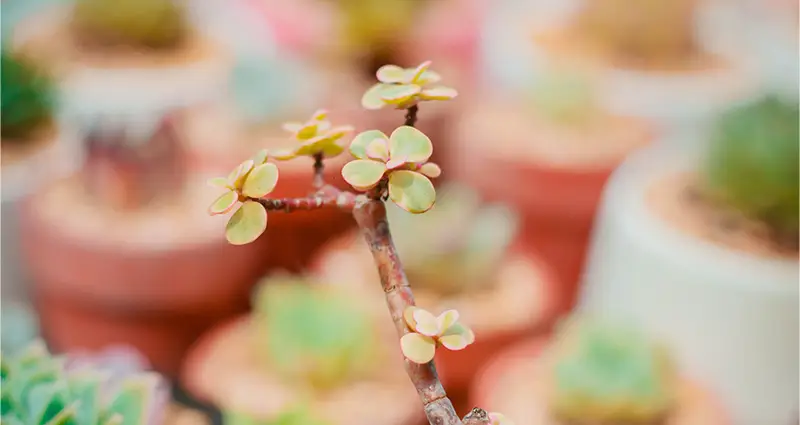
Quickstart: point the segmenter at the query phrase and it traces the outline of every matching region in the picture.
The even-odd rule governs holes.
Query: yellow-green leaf
[[[440,167],[436,163],[429,162],[422,165],[418,171],[424,175],[430,178],[436,178],[440,176],[442,171]]]
[[[435,87],[429,88],[423,90],[420,94],[420,98],[424,100],[450,100],[458,96],[458,94],[456,90],[452,88],[443,86],[439,86]]]
[[[332,128],[325,133],[325,136],[329,138],[334,141],[339,139],[349,133],[354,132],[354,127],[350,126],[341,126]]]
[[[436,316],[421,308],[417,308],[412,314],[415,323],[413,330],[423,335],[431,337],[437,336],[440,332],[439,323]]]
[[[307,123],[296,133],[296,137],[301,140],[306,140],[315,137],[317,133],[318,128],[318,124],[315,122],[310,122],[312,123]]]
[[[388,137],[382,132],[378,130],[369,130],[361,133],[356,136],[351,143],[349,149],[351,154],[358,159],[364,159],[368,158],[366,151],[367,146],[376,139],[384,139],[388,144]]]
[[[427,70],[418,77],[414,83],[421,86],[424,86],[428,84],[432,84],[441,81],[441,75],[431,70]]]
[[[246,201],[231,217],[226,226],[226,237],[229,242],[234,245],[242,245],[250,243],[256,240],[265,230],[267,223],[267,213],[263,206],[257,202],[253,201]]]
[[[456,323],[451,326],[439,337],[439,341],[442,345],[451,350],[461,350],[474,342],[475,338],[474,334],[471,329],[460,323]]]
[[[344,152],[345,148],[344,144],[339,141],[327,143],[322,147],[322,153],[325,158],[329,158],[337,156]]]
[[[361,103],[363,108],[370,110],[377,110],[383,108],[386,104],[382,98],[382,94],[385,89],[391,87],[391,85],[382,83],[377,83],[367,90],[362,97]]]
[[[370,189],[376,185],[384,174],[386,170],[385,164],[383,163],[371,160],[355,160],[346,164],[342,169],[342,174],[346,182],[358,190],[365,191]]]
[[[425,212],[433,206],[435,201],[435,190],[430,180],[425,176],[417,172],[406,170],[399,170],[390,172],[388,186],[390,198],[399,206],[409,212],[417,214]]]
[[[413,306],[409,306],[404,310],[403,315],[405,321],[409,329],[413,331],[416,326],[416,321],[414,318],[414,312],[420,308]]]
[[[271,151],[271,156],[276,159],[281,160],[289,160],[294,158],[298,155],[296,147],[295,149],[280,149]]]
[[[412,100],[415,96],[421,92],[421,87],[413,84],[407,85],[392,85],[383,89],[381,93],[381,99],[386,103],[394,105],[403,104]]]
[[[398,66],[394,65],[384,65],[376,71],[376,75],[379,81],[383,83],[401,83],[406,82],[406,70]]]
[[[325,120],[326,119],[328,115],[328,111],[324,109],[320,109],[316,111],[315,111],[313,115],[312,116],[312,120],[319,121]]]
[[[401,126],[394,130],[390,137],[389,143],[390,155],[391,158],[405,158],[405,162],[411,162],[422,163],[427,161],[433,153],[433,146],[431,141],[426,135],[416,128],[408,126]]]
[[[384,162],[385,162],[389,159],[389,155],[388,140],[381,138],[377,138],[367,145],[366,152],[367,156],[370,158]]]
[[[324,145],[330,141],[327,137],[323,136],[318,136],[304,142],[296,151],[296,155],[301,155],[312,156],[318,153],[322,152]]]
[[[261,164],[265,163],[268,158],[269,154],[267,149],[262,149],[256,153],[253,157],[254,164],[257,166]]]
[[[427,71],[430,66],[432,62],[430,61],[425,61],[412,70],[411,75],[410,82],[417,84],[422,75]]]
[[[435,342],[432,338],[416,333],[408,333],[401,338],[401,349],[405,357],[414,363],[423,364],[430,362],[434,358],[436,346]]]
[[[255,198],[260,198],[273,191],[277,183],[279,175],[278,168],[275,164],[269,163],[265,163],[255,167],[249,174],[242,187],[242,194],[248,197]]]
[[[436,318],[440,331],[445,332],[458,321],[459,317],[458,311],[454,310],[447,310],[441,314]]]
[[[229,184],[236,189],[240,189],[247,175],[254,166],[254,162],[251,158],[242,162],[228,177]]]
[[[209,208],[209,214],[212,215],[225,214],[231,210],[238,200],[238,193],[234,191],[228,191],[224,193],[213,202]]]
[[[222,188],[230,188],[229,182],[227,178],[221,177],[213,177],[215,178],[210,178],[207,182],[208,185],[213,187]]]

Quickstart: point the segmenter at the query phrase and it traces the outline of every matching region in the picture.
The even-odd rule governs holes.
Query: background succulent
[[[163,380],[158,375],[149,373],[117,375],[103,373],[102,369],[74,365],[70,366],[63,358],[52,357],[42,342],[33,344],[18,354],[10,357],[4,353],[2,357],[2,422],[11,425],[50,424],[95,425],[153,425],[158,423],[159,414],[167,395]]]
[[[269,420],[259,419],[245,414],[229,411],[223,413],[223,421],[225,425],[332,425],[330,422],[321,420],[310,411],[306,405],[301,406],[290,409],[280,414],[276,418]]]
[[[796,101],[786,101],[770,95],[759,100],[732,109],[720,118],[712,142],[705,169],[705,183],[711,194],[746,214],[766,222],[777,236],[796,241],[800,219],[798,198],[800,173],[798,169],[799,119],[800,110]]]
[[[568,125],[578,125],[586,123],[596,116],[600,110],[598,99],[593,83],[588,76],[573,70],[554,68],[545,71],[534,80],[531,91],[531,99],[536,112],[545,118],[559,124]]]
[[[188,25],[183,6],[175,0],[118,0],[111,2],[103,0],[77,0],[72,14],[74,29],[82,41],[90,45],[127,46],[146,48],[172,48],[184,41],[188,31]]]
[[[51,122],[53,105],[53,84],[49,77],[38,67],[32,62],[16,54],[3,50],[0,55],[2,82],[0,97],[2,97],[0,124],[3,142],[13,140],[23,141]]]
[[[317,389],[331,388],[369,371],[376,357],[375,344],[376,337],[370,314],[360,309],[346,293],[339,292],[335,287],[312,286],[309,282],[299,278],[274,277],[265,281],[257,291],[254,304],[258,339],[262,353],[271,366],[286,377],[289,382],[295,381],[308,384]]]
[[[652,424],[668,415],[674,401],[674,372],[671,361],[663,347],[652,343],[642,334],[632,329],[617,327],[608,323],[574,318],[564,324],[553,347],[552,392],[549,399],[550,408],[555,417],[570,423],[599,423]]]
[[[442,188],[437,202],[431,210],[424,214],[418,215],[411,214],[393,204],[386,203],[393,238],[411,281],[443,294],[474,290],[482,285],[491,284],[491,275],[501,261],[517,230],[517,217],[508,209],[500,205],[483,205],[475,192],[465,187],[451,184]],[[420,235],[425,238],[425,243],[420,243]]]
[[[668,59],[683,58],[695,49],[695,11],[698,0],[644,0],[633,2],[622,0],[592,0],[585,3],[585,7],[579,18],[579,24],[591,39],[600,41],[615,54],[632,59]]]

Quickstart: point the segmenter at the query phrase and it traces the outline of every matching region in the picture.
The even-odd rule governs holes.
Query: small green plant
[[[399,207],[388,205],[387,211],[398,253],[403,259],[409,279],[426,288],[443,295],[478,290],[492,283],[492,274],[496,271],[516,233],[518,222],[516,215],[502,205],[481,205],[481,201],[475,192],[465,187],[454,185],[442,187],[435,206],[425,215],[410,214]],[[419,244],[419,235],[425,235],[426,244]]]
[[[376,332],[368,312],[361,310],[350,301],[347,294],[337,291],[335,287],[311,286],[310,282],[299,279],[274,278],[266,280],[256,293],[254,305],[260,342],[259,346],[267,361],[290,382],[294,381],[309,384],[314,388],[323,390],[332,388],[368,373],[374,365],[377,353],[375,344]]]
[[[52,425],[61,424],[84,425],[154,425],[165,396],[162,379],[156,374],[146,373],[126,376],[122,379],[112,380],[100,370],[89,368],[67,368],[64,358],[51,357],[43,343],[37,342],[15,356],[9,357],[4,354],[0,360],[2,373],[2,422],[11,425]]]
[[[53,84],[50,78],[34,63],[18,55],[3,50],[0,55],[2,86],[0,96],[2,97],[0,125],[3,141],[9,141],[14,140],[23,141],[31,137],[38,131],[50,124],[52,119],[53,99]]]
[[[549,396],[549,407],[554,417],[569,423],[624,424],[648,424],[657,423],[668,415],[675,401],[675,375],[672,363],[664,348],[648,340],[645,336],[633,329],[618,327],[608,323],[572,318],[559,330],[559,334],[551,353],[553,362],[551,392]]]
[[[705,183],[711,195],[751,217],[767,223],[777,238],[796,241],[800,219],[798,198],[800,173],[798,169],[799,120],[797,115],[800,111],[796,102],[792,103],[769,96],[733,109],[720,117],[712,143],[705,169]]]
[[[177,0],[117,0],[112,2],[101,0],[77,0],[73,12],[73,28],[80,39],[90,45],[111,46],[127,46],[140,48],[161,49],[173,48],[182,43],[188,34],[188,25],[183,6]]]
[[[321,420],[310,412],[306,405],[287,410],[273,419],[269,420],[258,419],[248,415],[232,411],[227,411],[223,412],[223,421],[225,425],[333,425],[329,422]]]
[[[672,60],[685,58],[695,47],[695,23],[694,14],[698,0],[644,0],[632,2],[624,0],[595,0],[587,2],[577,22],[591,39],[603,43],[614,53],[623,57],[651,60],[658,59]]]
[[[532,102],[536,112],[546,119],[561,125],[577,125],[586,124],[599,114],[601,110],[595,88],[588,76],[572,70],[562,69],[552,69],[546,71],[533,82],[531,93]]]
[[[355,158],[342,168],[342,176],[356,191],[342,190],[324,183],[324,160],[342,153],[348,148],[342,139],[348,131],[333,130],[324,112],[315,113],[306,123],[290,123],[285,126],[299,146],[287,151],[261,151],[241,165],[226,178],[214,178],[208,183],[226,190],[208,209],[211,215],[228,213],[238,203],[243,204],[231,217],[226,227],[227,240],[234,244],[246,244],[254,241],[265,231],[268,211],[287,211],[335,208],[351,212],[360,228],[375,261],[384,293],[406,360],[406,371],[421,399],[429,422],[452,425],[511,425],[503,416],[476,408],[462,419],[457,415],[438,378],[432,361],[437,345],[456,350],[462,349],[473,343],[475,337],[471,330],[458,322],[458,313],[452,310],[437,317],[417,307],[391,236],[385,201],[389,200],[409,213],[420,214],[430,210],[436,201],[436,192],[430,179],[440,176],[440,166],[428,161],[433,151],[433,142],[415,127],[420,102],[453,99],[457,94],[455,90],[440,86],[428,87],[442,78],[426,62],[413,69],[405,69],[395,65],[385,65],[376,72],[379,82],[362,96],[362,107],[371,110],[389,106],[406,111],[405,122],[388,136],[377,130],[368,130],[357,135],[349,144],[349,152]],[[345,299],[326,298],[312,288],[269,284],[257,296],[257,318],[264,331],[261,343],[265,357],[295,378],[320,387],[329,387],[364,371],[373,348],[368,317],[359,312]],[[287,160],[299,156],[313,157],[313,193],[307,197],[275,199],[266,197],[278,184],[278,168],[269,160]]]

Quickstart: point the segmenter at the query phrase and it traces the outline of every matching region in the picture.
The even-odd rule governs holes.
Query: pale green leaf
[[[458,321],[459,317],[458,311],[454,310],[447,310],[438,316],[437,319],[438,327],[441,332],[445,332]]]
[[[249,174],[243,185],[242,194],[248,197],[255,198],[261,198],[273,191],[277,183],[279,175],[278,168],[275,164],[269,163],[265,163],[255,167]]]
[[[352,141],[349,149],[351,154],[358,159],[364,159],[368,158],[366,151],[367,146],[376,139],[384,139],[388,144],[388,137],[382,132],[378,130],[368,130],[357,135]]]
[[[325,109],[320,109],[316,111],[315,111],[312,116],[312,120],[318,121],[322,121],[326,119],[328,115],[328,111]]]
[[[430,61],[425,61],[419,65],[409,73],[411,77],[410,80],[411,83],[418,84],[419,80],[428,69],[432,62]]]
[[[420,98],[424,100],[450,100],[458,96],[458,92],[454,89],[449,87],[441,86],[429,88],[423,90],[420,94]]]
[[[345,145],[340,141],[333,142],[327,143],[322,147],[322,153],[325,158],[329,158],[334,157],[339,155],[345,151]]]
[[[254,164],[257,166],[266,162],[269,156],[268,150],[266,149],[262,149],[256,153],[253,157]]]
[[[416,214],[425,212],[433,206],[435,201],[435,190],[430,180],[425,176],[417,172],[406,170],[399,170],[390,172],[388,185],[389,195],[393,202],[405,210]]]
[[[377,110],[383,108],[386,104],[382,98],[383,91],[392,85],[381,83],[377,83],[367,90],[362,97],[361,103],[362,107],[368,110]]]
[[[461,323],[454,323],[439,337],[439,341],[442,345],[451,350],[459,350],[463,349],[475,341],[475,336],[471,329]]]
[[[346,164],[342,169],[342,174],[346,182],[358,190],[365,191],[370,189],[376,185],[383,176],[386,170],[385,164],[371,160],[355,160]]]
[[[413,330],[423,335],[431,337],[437,336],[440,332],[439,323],[436,316],[426,310],[418,307],[412,314],[415,325],[414,324]]]
[[[376,75],[379,81],[383,83],[403,83],[407,81],[406,77],[407,75],[406,70],[396,65],[384,65],[376,71]]]
[[[433,146],[431,141],[426,135],[416,128],[408,126],[401,126],[394,130],[389,139],[390,158],[405,158],[406,162],[422,163],[427,161],[433,153]]]
[[[388,140],[383,138],[375,138],[372,142],[368,144],[366,149],[366,153],[369,158],[385,162],[389,159],[389,153]]]
[[[421,86],[424,86],[428,84],[432,84],[441,81],[442,77],[437,73],[428,69],[427,71],[423,72],[421,76],[418,77],[414,83]]]
[[[208,185],[213,187],[220,188],[230,188],[229,182],[227,178],[221,177],[213,177],[215,178],[210,178],[207,182]]]
[[[224,214],[230,211],[237,202],[239,196],[237,192],[231,190],[224,193],[214,201],[211,205],[208,210],[209,214],[212,215]]]
[[[267,214],[265,209],[260,203],[253,201],[246,201],[231,217],[226,226],[226,237],[229,242],[234,245],[242,245],[250,243],[256,240],[265,230],[267,223]]]
[[[393,85],[383,88],[380,95],[383,102],[394,105],[404,104],[411,101],[415,96],[421,92],[421,87],[413,84],[407,85]]]
[[[303,123],[295,122],[288,122],[283,124],[282,123],[282,128],[287,131],[292,133],[296,133],[300,131],[304,126],[304,124]]]
[[[279,149],[271,151],[271,156],[278,160],[289,160],[297,157],[298,153],[296,148],[292,149],[291,147],[286,149]]]
[[[414,363],[423,364],[430,362],[434,358],[436,346],[435,342],[432,338],[416,333],[408,333],[401,338],[401,349],[405,357]]]
[[[318,124],[315,122],[311,122],[305,124],[296,134],[296,138],[300,140],[305,140],[310,139],[316,136],[318,131]]]
[[[440,176],[442,171],[440,167],[437,164],[430,162],[424,164],[420,167],[418,171],[424,175],[430,178],[436,178]]]

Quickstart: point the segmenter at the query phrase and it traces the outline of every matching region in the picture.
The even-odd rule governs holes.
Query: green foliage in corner
[[[568,423],[656,423],[668,413],[674,402],[674,385],[675,375],[671,361],[663,347],[654,344],[637,331],[600,322],[573,318],[561,328],[552,353],[553,359],[552,393],[549,402],[550,408],[556,417]]]
[[[154,410],[163,406],[157,402],[159,387],[163,382],[159,376],[154,374],[144,374],[129,376],[116,382],[109,382],[109,376],[97,370],[86,369],[71,370],[65,366],[64,359],[51,356],[42,342],[37,342],[19,354],[9,358],[5,353],[0,360],[2,372],[2,423],[10,425],[153,425]]]
[[[121,45],[148,48],[170,48],[178,45],[187,37],[188,25],[184,9],[176,0],[77,0],[73,12],[73,23],[78,35],[93,45]]]
[[[0,56],[2,70],[0,74],[2,86],[0,93],[2,99],[0,124],[3,140],[24,140],[46,125],[50,123],[52,118],[53,98],[53,85],[51,80],[33,63],[24,58],[4,50]]]
[[[800,219],[798,198],[800,191],[798,184],[800,177],[798,162],[800,156],[798,148],[800,123],[798,117],[800,110],[796,102],[792,103],[773,97],[766,97],[757,101],[732,109],[720,118],[712,142],[705,171],[707,185],[712,194],[748,215],[764,221],[776,232],[796,236]]]
[[[310,285],[310,282],[297,278],[272,278],[266,280],[257,290],[254,306],[261,351],[274,370],[284,375],[287,380],[308,384],[317,389],[333,388],[367,372],[373,365],[376,354],[375,347],[376,334],[369,313],[360,309],[346,293],[341,292],[334,286]]]

